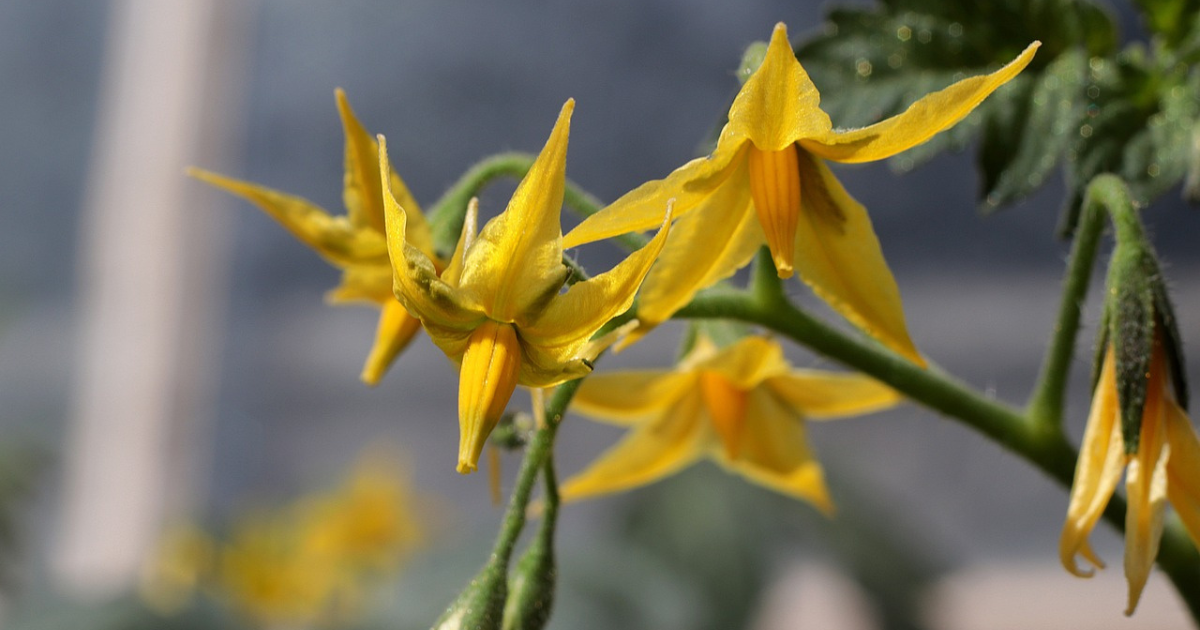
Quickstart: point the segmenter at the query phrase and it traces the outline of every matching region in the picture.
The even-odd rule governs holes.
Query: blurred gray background
[[[420,201],[430,205],[470,164],[492,153],[539,150],[564,99],[576,98],[567,176],[606,201],[691,159],[738,89],[733,73],[747,43],[767,38],[775,21],[785,21],[794,40],[820,28],[823,2],[742,1],[492,2],[251,0],[218,4],[226,27],[213,29],[209,45],[226,63],[195,106],[223,110],[225,125],[197,165],[300,195],[341,213],[342,138],[332,92],[342,86],[367,129],[387,135],[392,162]],[[280,503],[338,477],[364,445],[387,440],[407,452],[418,488],[441,497],[453,529],[493,531],[500,512],[490,504],[484,475],[458,476],[453,465],[457,436],[455,371],[428,339],[419,337],[376,390],[356,380],[374,332],[375,310],[324,306],[321,295],[337,282],[337,273],[255,208],[186,180],[183,191],[215,220],[213,248],[188,254],[209,276],[200,300],[184,308],[203,325],[183,328],[179,353],[198,346],[203,360],[188,373],[205,382],[201,401],[176,418],[163,473],[169,499],[160,513],[220,520],[259,500]],[[33,574],[48,574],[65,516],[63,486],[70,483],[70,429],[81,382],[90,259],[80,254],[96,236],[81,217],[95,190],[103,72],[115,8],[126,3],[7,0],[0,9],[0,178],[0,431],[55,453],[55,468],[37,504],[28,563]],[[1030,201],[983,219],[974,210],[979,181],[969,153],[942,156],[901,177],[882,164],[834,168],[848,190],[867,206],[903,296],[912,336],[924,353],[950,373],[1002,400],[1023,404],[1054,320],[1067,245],[1052,235],[1064,189],[1057,178]],[[1055,564],[1066,491],[972,431],[910,405],[895,411],[813,427],[810,433],[831,478],[857,488],[945,563],[958,566],[1019,562]],[[1172,278],[1184,342],[1192,348],[1200,337],[1199,253],[1192,244],[1200,217],[1171,191],[1145,212]],[[559,434],[560,473],[577,471],[620,432],[573,418]],[[566,545],[587,546],[590,533],[602,527],[615,496],[566,509],[560,535]],[[679,328],[667,327],[627,353],[605,359],[602,367],[665,365],[672,358]],[[1069,415],[1073,435],[1079,436],[1086,411],[1087,359],[1075,366]],[[598,244],[577,253],[588,269],[604,269],[618,258],[616,248]],[[1100,553],[1120,571],[1121,540],[1102,525],[1095,536]],[[482,201],[486,216],[501,211],[512,185],[498,185]],[[1079,355],[1089,357],[1097,309],[1088,310]],[[146,243],[136,220],[106,237]],[[1124,590],[1109,583],[1099,595],[1116,616]],[[798,349],[789,353],[799,366],[830,366]],[[828,316],[798,282],[791,293]],[[1074,579],[1059,570],[1046,583],[1072,587]],[[137,207],[130,216],[163,212],[161,207]],[[1137,28],[1121,5],[1127,37]],[[509,475],[519,460],[505,459]]]

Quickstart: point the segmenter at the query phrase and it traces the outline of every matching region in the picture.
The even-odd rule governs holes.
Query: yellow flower
[[[402,200],[384,194],[386,225],[397,298],[422,324],[432,339],[460,368],[459,418],[461,434],[457,469],[462,473],[474,471],[485,441],[502,413],[517,384],[535,388],[548,387],[590,373],[590,362],[606,344],[589,340],[608,320],[630,308],[636,291],[666,241],[669,217],[666,200],[659,207],[661,230],[651,242],[607,272],[562,290],[570,272],[563,264],[560,214],[565,182],[565,162],[573,100],[567,101],[543,150],[515,192],[506,210],[475,234],[476,208],[471,204],[460,243],[445,272],[439,276],[425,252],[414,246],[408,234],[408,214]],[[380,172],[389,171],[384,140],[380,137]]]
[[[399,353],[410,343],[421,326],[393,297],[391,272],[384,230],[383,199],[380,173],[376,167],[377,144],[355,117],[342,90],[337,89],[336,97],[345,135],[345,168],[343,200],[348,214],[335,217],[305,199],[198,169],[189,169],[190,174],[208,183],[238,195],[257,205],[299,239],[343,272],[341,284],[326,296],[331,303],[367,302],[382,308],[375,341],[360,376],[369,385],[376,385]],[[401,178],[389,171],[390,188],[410,214],[408,238],[441,269],[445,264],[434,255],[432,236],[419,207]]]
[[[895,405],[901,398],[893,390],[863,375],[791,369],[777,343],[761,337],[747,337],[721,351],[703,337],[676,369],[639,371],[596,375],[585,380],[573,398],[573,409],[596,419],[632,428],[625,438],[582,473],[566,481],[561,490],[563,498],[574,499],[641,486],[671,474],[704,457],[711,457],[724,467],[768,488],[810,502],[827,514],[834,509],[825,486],[822,470],[808,446],[804,420],[833,418],[872,412]]]
[[[401,473],[393,463],[397,458],[382,450],[367,453],[357,466],[343,488],[335,494],[315,499],[302,506],[299,520],[304,531],[306,552],[358,571],[389,572],[396,570],[402,560],[423,538],[422,528],[416,517],[414,499]]]
[[[901,114],[865,128],[846,131],[833,129],[829,116],[819,108],[819,94],[790,48],[784,24],[776,25],[764,62],[739,90],[713,155],[688,162],[664,179],[645,183],[587,220],[566,236],[563,246],[570,247],[654,226],[666,199],[675,198],[676,233],[642,288],[638,316],[643,326],[624,343],[631,343],[687,303],[697,291],[722,279],[748,263],[762,243],[769,245],[780,278],[790,277],[795,269],[814,292],[857,326],[915,362],[922,361],[907,332],[898,290],[863,206],[850,197],[823,161],[864,162],[883,159],[919,144],[961,120],[989,94],[1028,65],[1039,43],[1031,44],[1016,60],[990,75],[968,78],[919,100]]]
[[[1200,545],[1200,441],[1186,414],[1180,407],[1170,386],[1163,341],[1156,336],[1151,353],[1139,441],[1135,454],[1128,454],[1123,436],[1117,387],[1117,368],[1112,344],[1107,347],[1094,393],[1071,493],[1069,507],[1060,542],[1060,559],[1067,570],[1080,577],[1090,577],[1095,570],[1079,568],[1076,559],[1080,554],[1097,569],[1105,566],[1089,546],[1087,539],[1114,492],[1124,469],[1127,500],[1126,524],[1125,571],[1129,587],[1127,615],[1135,609],[1157,554],[1162,532],[1164,511],[1168,501],[1174,506],[1194,542]]]

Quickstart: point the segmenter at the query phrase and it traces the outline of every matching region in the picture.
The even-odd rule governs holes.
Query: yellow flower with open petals
[[[791,369],[778,343],[761,337],[748,337],[720,351],[704,337],[675,370],[651,370],[595,375],[584,381],[573,399],[573,409],[598,420],[632,428],[626,437],[583,472],[565,482],[560,493],[567,500],[638,487],[674,473],[703,457],[711,457],[724,467],[773,490],[811,502],[825,514],[834,508],[825,486],[822,469],[807,445],[805,418],[826,419],[873,412],[895,405],[901,398],[895,391],[864,375]]]
[[[336,97],[345,135],[345,168],[343,200],[348,214],[334,217],[314,204],[302,198],[198,169],[190,169],[190,174],[208,183],[238,195],[257,205],[299,239],[343,272],[341,284],[327,295],[331,303],[366,302],[378,305],[382,310],[374,342],[360,377],[369,385],[377,384],[390,365],[420,329],[419,322],[408,314],[392,294],[392,279],[384,230],[383,199],[380,173],[377,168],[377,147],[375,141],[357,120],[342,90],[337,89]],[[439,270],[446,265],[435,257],[432,236],[419,207],[401,178],[390,171],[390,187],[410,215],[408,235],[414,246],[433,259]]]
[[[390,194],[384,194],[387,237],[393,267],[396,297],[422,324],[432,339],[460,367],[459,414],[461,434],[457,469],[464,474],[475,470],[484,443],[500,417],[517,384],[540,389],[586,375],[604,343],[591,343],[591,337],[607,322],[630,307],[637,290],[666,241],[669,219],[666,200],[660,208],[661,230],[651,242],[607,272],[562,290],[570,272],[563,264],[560,215],[565,183],[565,162],[573,100],[567,101],[543,150],[517,188],[506,210],[475,233],[475,203],[468,211],[459,248],[440,277],[430,259],[407,237],[408,210]],[[380,136],[380,172],[388,172],[386,145]]]
[[[1156,337],[1150,360],[1137,454],[1126,454],[1118,395],[1116,361],[1111,343],[1105,353],[1085,431],[1060,544],[1060,559],[1067,570],[1080,577],[1090,577],[1094,571],[1077,566],[1076,557],[1081,555],[1097,569],[1105,565],[1089,546],[1087,539],[1114,492],[1124,469],[1127,500],[1126,525],[1125,572],[1129,587],[1127,615],[1133,613],[1157,555],[1167,501],[1173,505],[1194,542],[1200,546],[1200,441],[1189,419],[1176,400],[1170,387],[1163,341]]]
[[[717,282],[747,264],[764,241],[769,246],[780,278],[796,272],[823,299],[857,326],[915,362],[923,363],[907,332],[898,290],[864,208],[844,190],[823,161],[864,162],[883,159],[919,144],[961,120],[989,94],[1019,73],[1030,61],[1039,43],[1032,44],[1015,60],[991,75],[968,78],[919,100],[901,114],[865,128],[847,131],[833,129],[829,116],[819,108],[819,94],[789,46],[785,25],[777,24],[761,67],[750,76],[736,97],[713,155],[688,162],[664,179],[645,183],[583,222],[565,237],[566,248],[655,226],[664,201],[675,197],[676,233],[644,285],[637,315],[643,326],[625,342],[629,344],[687,303],[696,291]]]

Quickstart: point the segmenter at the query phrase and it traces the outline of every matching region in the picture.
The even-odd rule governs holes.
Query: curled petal
[[[840,162],[867,162],[886,158],[924,142],[937,133],[959,122],[996,89],[1009,81],[1028,65],[1041,43],[1034,41],[1013,61],[991,74],[964,79],[940,91],[927,95],[910,106],[905,112],[864,128],[848,131],[832,131],[799,139],[801,145],[811,152],[824,158]]]

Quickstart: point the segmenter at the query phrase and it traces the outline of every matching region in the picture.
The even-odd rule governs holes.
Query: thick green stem
[[[786,301],[764,300],[759,296],[770,295],[757,290],[753,293],[734,291],[712,292],[699,296],[674,316],[681,318],[730,318],[765,327],[889,385],[916,402],[957,420],[991,438],[1036,466],[1066,487],[1070,487],[1078,454],[1061,431],[1047,431],[1010,406],[981,395],[946,375],[924,369],[885,349],[866,344],[814,318]],[[1200,555],[1181,526],[1172,520],[1164,529],[1158,563],[1174,584],[1196,620],[1200,620]],[[1112,497],[1104,514],[1105,519],[1120,530],[1124,528],[1126,504],[1118,497]]]
[[[1027,406],[1027,416],[1037,425],[1049,431],[1061,432],[1064,401],[1070,365],[1074,353],[1084,303],[1104,222],[1103,196],[1095,191],[1096,185],[1092,184],[1083,204],[1083,213],[1068,262],[1058,319],[1033,393]]]

